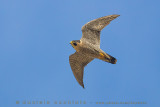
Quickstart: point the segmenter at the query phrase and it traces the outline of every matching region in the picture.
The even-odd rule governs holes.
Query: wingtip
[[[121,16],[117,14],[113,14],[113,16],[117,17]]]
[[[83,89],[85,89],[84,84],[82,85]]]

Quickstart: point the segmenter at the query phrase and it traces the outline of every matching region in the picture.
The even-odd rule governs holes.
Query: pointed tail
[[[116,64],[117,60],[117,59],[110,55],[106,53],[104,54],[105,53],[100,53],[100,55],[99,59],[103,60],[104,61],[108,62],[112,64]]]
[[[115,64],[116,64],[117,60],[117,59],[111,56],[110,57],[110,63]]]

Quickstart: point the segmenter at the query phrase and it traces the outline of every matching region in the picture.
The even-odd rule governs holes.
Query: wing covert
[[[76,52],[75,53],[69,56],[69,62],[73,73],[78,83],[84,88],[83,80],[83,76],[84,68],[87,64],[93,60],[94,58],[89,57],[83,54]]]
[[[82,36],[81,40],[83,41],[86,40],[94,45],[96,45],[100,46],[100,31],[110,23],[110,21],[111,21],[118,17],[119,16],[121,15],[108,15],[110,16],[105,16],[91,21],[86,24],[82,27]]]

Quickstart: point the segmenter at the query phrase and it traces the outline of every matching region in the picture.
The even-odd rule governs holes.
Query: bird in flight
[[[81,30],[82,30],[82,38],[79,40],[74,40],[69,43],[73,46],[72,47],[77,51],[75,53],[69,56],[69,62],[74,75],[78,83],[84,88],[83,78],[84,68],[86,65],[94,59],[96,58],[110,63],[112,64],[116,64],[117,60],[112,56],[106,53],[101,49],[100,48],[100,33],[102,29],[106,26],[113,20],[119,16],[121,15],[108,15],[110,16],[105,16],[91,21],[87,23],[83,26]]]

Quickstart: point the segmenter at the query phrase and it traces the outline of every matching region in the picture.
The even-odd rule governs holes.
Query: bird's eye
[[[77,46],[77,44],[75,43],[72,44],[75,46]]]

